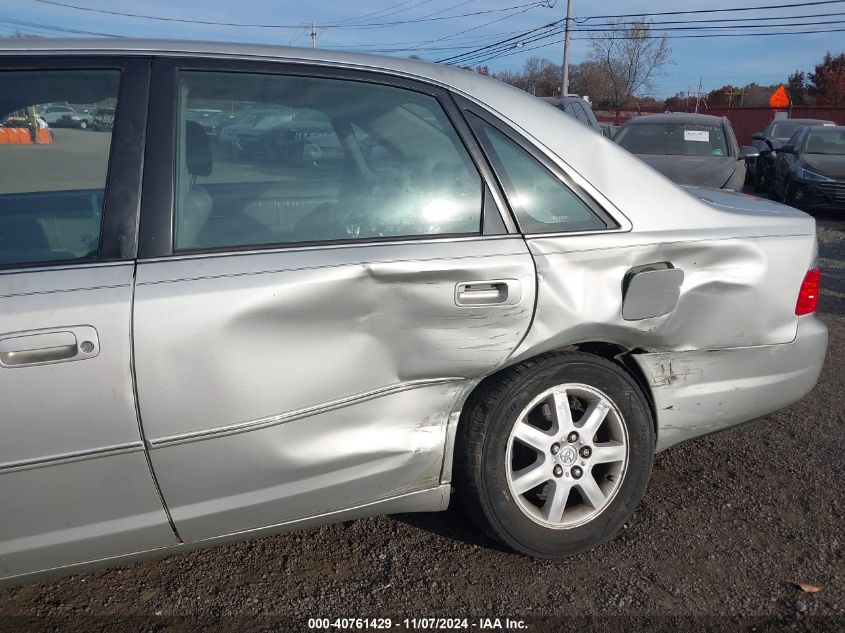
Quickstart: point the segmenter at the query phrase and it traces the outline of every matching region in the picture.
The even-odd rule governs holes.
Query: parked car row
[[[752,143],[760,151],[760,156],[754,161],[749,161],[749,183],[753,183],[754,191],[761,194],[767,193],[771,187],[773,175],[773,170],[779,147],[783,145],[802,127],[816,125],[834,126],[834,121],[802,118],[776,118],[771,121],[762,132],[754,133],[752,137]]]
[[[811,125],[799,128],[785,144],[780,147],[773,165],[769,197],[787,204],[805,209],[829,208],[834,207],[845,208],[845,126]]]
[[[759,153],[756,148],[739,146],[728,118],[694,113],[667,113],[632,118],[621,127],[614,137],[615,142],[632,153],[637,155],[644,161],[678,184],[740,191],[744,185],[746,172],[746,161],[757,157]]]
[[[186,119],[196,122],[202,127],[209,139],[230,155],[238,157],[282,161],[301,156],[306,141],[333,133],[330,123],[324,114],[305,108],[262,107],[246,109],[236,113],[230,113],[215,109],[191,109],[186,114]]]
[[[575,95],[568,95],[563,98],[548,97],[543,100],[585,125],[609,138],[678,184],[739,191],[751,183],[755,192],[800,208],[839,208],[845,204],[845,128],[830,120],[798,118],[774,118],[762,132],[752,134],[753,145],[740,147],[728,118],[694,113],[666,113],[633,117],[619,128],[597,121],[588,100]]]
[[[109,131],[113,128],[114,107],[104,106],[76,106],[44,104],[36,106],[36,113],[51,127],[66,127],[82,129],[91,129],[103,131]]]

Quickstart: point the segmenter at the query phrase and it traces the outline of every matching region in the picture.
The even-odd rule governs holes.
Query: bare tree
[[[570,86],[573,93],[583,96],[588,97],[592,103],[598,105],[607,104],[610,98],[610,91],[608,82],[606,80],[602,65],[594,61],[585,61],[579,64],[572,65],[570,69]]]
[[[608,88],[607,105],[614,107],[626,106],[632,97],[647,94],[654,89],[654,80],[661,75],[665,66],[670,63],[670,50],[666,37],[653,37],[649,21],[634,21],[627,23],[621,20],[608,23],[608,30],[590,34],[591,51],[588,60],[597,64],[600,69]]]

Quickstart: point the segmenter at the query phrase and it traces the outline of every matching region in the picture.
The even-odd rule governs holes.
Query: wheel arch
[[[474,397],[492,381],[497,380],[500,375],[511,367],[544,356],[574,352],[586,353],[609,360],[622,369],[633,378],[642,391],[649,408],[656,442],[658,433],[657,414],[654,396],[648,381],[639,366],[631,357],[637,350],[627,348],[619,344],[602,341],[584,341],[544,351],[511,363],[507,363],[477,382],[460,397],[448,419],[448,425],[444,459],[441,475],[441,483],[451,483],[458,431],[468,412],[467,403],[471,404]]]

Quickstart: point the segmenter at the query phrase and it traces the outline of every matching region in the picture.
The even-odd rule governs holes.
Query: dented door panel
[[[463,380],[413,384],[404,389],[317,408],[304,415],[293,415],[266,426],[244,428],[228,434],[215,434],[181,443],[177,440],[158,440],[152,450],[156,471],[181,537],[188,542],[243,530],[245,525],[255,527],[307,517],[355,506],[366,500],[377,500],[439,486],[447,415],[463,388]]]
[[[795,338],[798,319],[794,313],[794,303],[805,272],[813,257],[813,242],[804,235],[786,235],[736,239],[719,239],[718,235],[691,241],[678,233],[666,232],[660,240],[644,244],[641,235],[634,233],[561,237],[539,237],[528,240],[538,271],[538,299],[535,319],[530,332],[515,354],[516,358],[528,358],[539,352],[577,343],[596,341],[614,343],[630,349],[679,350],[714,349],[787,343]],[[622,316],[623,282],[626,272],[637,266],[666,262],[684,274],[677,304],[671,312],[662,316],[626,321]]]
[[[445,423],[466,382],[487,375],[503,364],[524,337],[531,319],[535,294],[535,270],[524,240],[516,237],[319,248],[179,258],[138,264],[134,331],[137,387],[152,463],[176,526],[183,538],[199,538],[220,530],[245,529],[361,503],[437,483],[442,463]],[[493,298],[488,305],[457,306],[456,290],[460,284],[499,280],[518,299],[513,303]],[[333,493],[322,489],[334,480]]]

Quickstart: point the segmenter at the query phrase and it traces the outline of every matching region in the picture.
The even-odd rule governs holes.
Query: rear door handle
[[[0,367],[10,368],[80,360],[98,355],[99,351],[99,344],[96,330],[89,326],[77,326],[58,330],[46,330],[14,333],[0,338]]]
[[[521,299],[521,286],[520,281],[512,279],[508,280],[488,280],[461,282],[456,285],[455,292],[455,304],[463,307],[509,305],[517,304]]]

